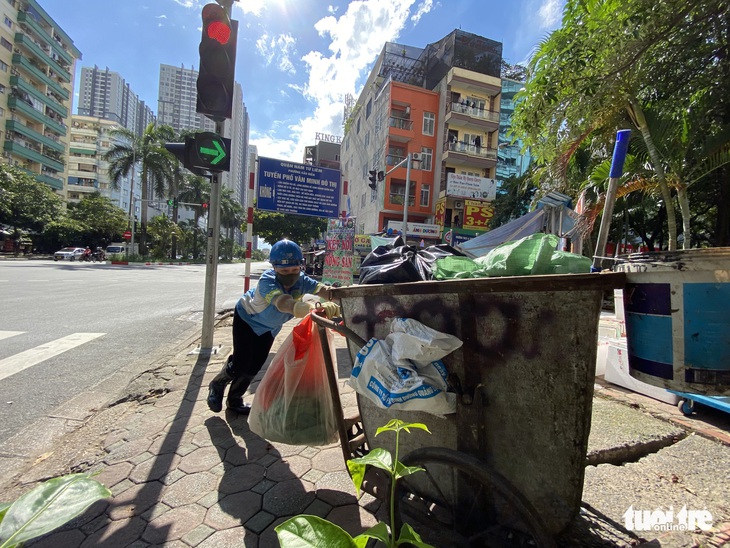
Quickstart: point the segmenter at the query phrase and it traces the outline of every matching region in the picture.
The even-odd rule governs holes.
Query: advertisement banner
[[[495,212],[494,208],[490,203],[473,200],[465,200],[464,205],[464,212],[462,228],[467,230],[484,231],[488,230],[488,225]]]
[[[446,198],[443,197],[438,199],[435,205],[435,210],[434,223],[439,226],[443,228],[445,221]]]
[[[407,237],[441,238],[441,227],[434,224],[415,223],[407,222]],[[403,223],[400,221],[391,221],[388,221],[387,228],[395,232],[401,232]]]
[[[497,180],[464,174],[448,173],[447,178],[446,196],[465,198],[472,198],[490,201],[493,201],[496,197]]]
[[[355,218],[334,218],[329,220],[325,239],[326,243],[326,248],[322,279],[322,283],[329,285],[348,286],[353,283],[353,263],[355,232]]]

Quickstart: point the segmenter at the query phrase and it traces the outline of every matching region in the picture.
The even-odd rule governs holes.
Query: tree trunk
[[[148,171],[144,166],[142,167],[141,194],[141,209],[140,222],[141,226],[140,233],[139,249],[142,256],[146,255],[146,240],[147,218],[147,206],[149,198],[148,185]]]
[[[641,133],[657,176],[657,178],[666,207],[668,234],[669,234],[668,251],[674,251],[677,247],[677,225],[673,202],[670,189],[667,182],[660,155],[656,147],[642,109],[638,102],[634,97],[630,97],[628,101],[629,102],[628,113]]]
[[[685,185],[680,185],[677,191],[677,196],[680,209],[682,216],[683,238],[683,249],[691,249],[690,216],[689,202],[687,188]]]

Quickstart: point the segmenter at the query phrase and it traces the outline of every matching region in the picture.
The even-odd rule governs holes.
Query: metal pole
[[[594,259],[591,271],[595,272],[600,271],[604,255],[610,228],[611,220],[615,203],[619,180],[623,172],[623,168],[631,130],[618,130],[617,136],[613,155],[608,188],[606,195],[602,217],[598,235]]]
[[[207,250],[202,331],[200,353],[210,353],[213,348],[213,341],[215,314],[215,305],[220,225],[221,185],[221,177],[219,172],[211,176],[211,189],[210,204],[208,216],[207,239]],[[216,125],[216,134],[223,135],[223,122],[218,121]]]
[[[127,249],[127,258],[129,257],[130,249],[134,255],[135,235],[135,221],[136,201],[136,197],[132,196],[132,208],[133,210],[131,222],[131,243],[130,248]]]
[[[407,231],[408,211],[409,203],[410,181],[411,164],[412,158],[412,153],[408,153],[406,158],[407,162],[407,171],[406,175],[405,196],[404,203],[403,220],[402,231],[404,239],[404,244],[407,245]]]
[[[246,258],[244,282],[244,291],[248,291],[250,287],[250,279],[252,255],[253,222],[254,214],[254,210],[253,206],[254,200],[254,193],[255,175],[252,171],[249,176],[249,186],[247,196],[247,221],[246,244]]]

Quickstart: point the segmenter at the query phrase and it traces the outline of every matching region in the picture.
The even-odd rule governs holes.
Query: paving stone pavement
[[[147,375],[146,382],[136,385],[131,395],[116,402],[86,424],[87,435],[67,438],[66,470],[51,467],[52,457],[39,457],[24,473],[22,479],[3,492],[10,501],[37,481],[72,471],[98,472],[96,478],[114,493],[110,499],[96,503],[77,519],[27,546],[42,547],[192,547],[214,548],[229,547],[266,548],[279,546],[273,527],[294,515],[307,512],[328,519],[355,535],[388,518],[384,503],[365,492],[358,498],[348,474],[339,443],[322,447],[306,447],[267,442],[249,431],[246,418],[227,412],[214,414],[206,407],[207,385],[220,370],[231,350],[231,313],[217,321],[214,339],[218,352],[207,357],[189,353],[195,346],[186,347]],[[591,504],[582,509],[575,528],[559,540],[559,546],[724,546],[730,527],[724,520],[710,533],[675,541],[631,534],[617,524],[625,499],[628,506],[643,468],[603,465],[616,457],[616,447],[636,447],[636,433],[624,427],[611,444],[598,435],[606,422],[625,422],[626,409],[612,409],[618,402],[650,425],[662,423],[647,436],[652,444],[662,439],[678,448],[655,462],[682,457],[681,440],[700,453],[723,459],[730,454],[725,423],[711,424],[685,417],[669,406],[602,383],[598,385],[593,412],[602,410],[603,422],[593,419],[596,432],[589,441],[590,466],[583,498]],[[350,361],[343,336],[334,336],[339,367],[338,380],[345,417],[357,414],[356,396],[346,384]],[[270,359],[297,322],[287,323],[272,348]],[[265,368],[254,382],[245,399],[250,402]],[[605,491],[620,503],[615,511],[606,501]],[[716,492],[730,486],[718,479]],[[697,431],[703,439],[682,438]],[[719,492],[712,495],[722,502],[724,495]],[[617,481],[617,471],[626,477]],[[713,467],[705,463],[704,471]]]

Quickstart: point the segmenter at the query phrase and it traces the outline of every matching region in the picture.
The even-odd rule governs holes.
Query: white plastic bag
[[[386,409],[392,408],[410,411],[422,411],[437,415],[453,414],[456,409],[456,395],[447,391],[447,369],[440,359],[463,343],[454,336],[441,333],[410,319],[394,319],[390,333],[385,340],[371,339],[356,355],[353,371],[348,383],[359,393],[381,408]],[[396,353],[395,343],[397,347],[398,360],[393,360]],[[441,357],[429,361],[432,355]]]

